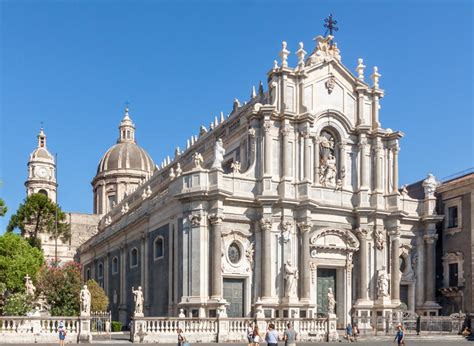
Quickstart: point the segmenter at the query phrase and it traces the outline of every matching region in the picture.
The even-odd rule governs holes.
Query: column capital
[[[297,225],[301,233],[306,233],[311,230],[312,226],[312,222],[308,221],[302,221],[303,222],[299,222]]]
[[[368,236],[369,232],[368,228],[363,228],[359,227],[355,229],[354,232],[359,238],[361,240],[366,240]]]
[[[263,230],[271,230],[272,226],[272,222],[271,218],[263,218],[259,221],[260,223],[260,225]]]
[[[201,221],[202,217],[201,214],[195,213],[188,215],[188,219],[190,222],[192,227],[197,227],[201,225]]]
[[[281,133],[283,137],[287,137],[289,135],[290,131],[290,129],[286,127],[280,129],[280,133]]]
[[[300,131],[301,138],[302,136],[305,139],[309,139],[310,135],[310,134],[307,128],[306,128]]]
[[[436,242],[438,238],[438,234],[434,233],[428,233],[423,236],[424,239],[427,244],[432,244],[436,243]]]
[[[285,220],[281,222],[281,227],[283,231],[291,231],[293,224],[294,223],[289,220]]]
[[[398,227],[392,227],[388,229],[388,233],[391,238],[399,238],[400,236],[400,227],[396,226]]]
[[[208,218],[212,226],[213,225],[222,224],[222,223],[224,219],[224,215],[220,213],[212,213],[208,215]]]
[[[347,144],[347,141],[342,141],[337,143],[338,148],[342,149],[346,149],[345,148]]]
[[[399,153],[400,149],[399,145],[397,144],[391,147],[390,146],[390,150],[394,153],[393,154],[397,155]]]
[[[268,133],[270,130],[272,126],[271,122],[267,120],[265,121],[264,121],[263,125],[263,129],[265,133]]]
[[[254,138],[256,136],[256,132],[255,128],[251,127],[248,130],[248,135],[252,138]]]
[[[368,145],[367,139],[364,137],[362,137],[359,142],[358,145],[359,149],[361,150],[365,150],[365,149]]]

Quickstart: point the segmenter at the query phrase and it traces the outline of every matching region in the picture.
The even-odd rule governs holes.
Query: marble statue
[[[219,138],[216,142],[214,148],[214,160],[211,169],[222,169],[222,164],[224,159],[225,149],[223,148],[223,144],[222,139]]]
[[[178,317],[180,318],[184,318],[186,317],[184,313],[184,309],[181,308],[179,311]]]
[[[389,286],[388,277],[386,272],[385,269],[380,269],[382,270],[378,270],[377,287],[377,291],[378,297],[379,299],[383,299],[385,297],[389,297],[389,293],[388,290]]]
[[[436,189],[439,184],[433,174],[429,173],[427,178],[423,181],[422,185],[424,189],[425,197],[425,198],[430,197],[428,198],[433,198]]]
[[[334,156],[335,155],[330,154],[329,155],[325,162],[321,165],[320,172],[320,180],[323,186],[337,187],[336,186],[336,179],[337,171],[336,160]]]
[[[81,316],[90,316],[91,302],[91,296],[90,292],[87,287],[87,285],[84,285],[80,292]]]
[[[285,264],[285,293],[287,297],[296,297],[297,293],[296,292],[296,288],[298,277],[298,271],[297,267],[292,266],[291,261],[292,260],[288,260]]]
[[[335,312],[335,307],[336,303],[332,289],[333,288],[328,288],[328,295],[327,293],[328,301],[328,314],[334,314]]]
[[[195,168],[202,168],[201,163],[202,165],[203,159],[202,155],[199,152],[195,152],[193,155],[193,157]]]
[[[25,293],[29,296],[34,296],[36,291],[36,287],[35,287],[30,279],[32,279],[28,276],[30,275],[26,275],[25,280]]]
[[[134,311],[134,315],[143,315],[143,307],[144,299],[142,289],[140,285],[137,290],[134,290],[134,287],[132,287],[132,294],[133,292],[135,306]]]

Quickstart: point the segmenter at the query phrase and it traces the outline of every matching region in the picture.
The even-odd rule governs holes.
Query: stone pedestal
[[[339,336],[337,330],[337,318],[335,314],[329,314],[328,317],[328,341],[330,342],[339,340]]]
[[[143,314],[135,314],[133,321],[131,335],[131,339],[133,343],[143,343],[144,339],[146,335],[146,322],[142,320],[140,320],[140,317],[143,317]]]
[[[90,316],[80,316],[79,319],[79,330],[77,342],[80,343],[92,343],[91,324]]]

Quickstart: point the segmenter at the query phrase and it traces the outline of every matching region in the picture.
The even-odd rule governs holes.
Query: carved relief
[[[321,36],[316,36],[315,40],[317,44],[315,49],[308,59],[307,64],[310,66],[317,63],[330,60],[330,59],[334,58],[340,61],[341,60],[340,51],[338,48],[336,43],[331,44],[332,40],[333,40],[333,36],[329,35],[325,37]]]
[[[250,274],[254,266],[254,243],[253,239],[238,231],[233,231],[228,234],[222,236],[222,272],[228,274]]]
[[[192,226],[192,227],[196,227],[201,225],[201,221],[202,217],[200,214],[190,214],[188,217],[189,220]]]
[[[263,231],[264,230],[271,230],[272,226],[272,220],[269,218],[262,218],[260,221],[260,225]]]
[[[374,228],[373,234],[376,247],[379,250],[383,250],[385,242],[385,236],[381,229]]]
[[[328,94],[331,94],[335,86],[336,82],[335,83],[335,78],[331,76],[325,83],[325,86],[328,92]]]

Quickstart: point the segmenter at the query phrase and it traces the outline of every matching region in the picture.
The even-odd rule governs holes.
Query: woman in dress
[[[178,329],[178,346],[185,346],[183,345],[187,344],[187,341],[183,333],[182,329]]]
[[[253,344],[255,346],[259,346],[260,341],[260,337],[259,330],[257,325],[255,325],[252,336]]]

